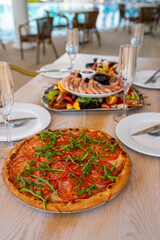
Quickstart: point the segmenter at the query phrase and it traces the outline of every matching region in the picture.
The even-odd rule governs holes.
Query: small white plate
[[[135,79],[133,83],[134,85],[150,89],[160,89],[160,76],[159,79],[157,79],[155,83],[150,83],[152,82],[145,84],[143,83],[145,82],[157,71],[155,70],[146,70],[144,71],[140,71],[136,72],[136,74]]]
[[[81,93],[69,90],[70,89],[65,88],[63,84],[63,80],[62,79],[61,84],[65,90],[66,90],[72,94],[77,96],[91,98],[102,98],[107,97],[113,95],[115,95],[123,90],[123,88],[118,91],[104,94],[89,94]]]
[[[49,112],[47,110],[40,106],[34,104],[22,103],[15,103],[12,108],[11,114],[10,115],[10,119],[22,118],[27,117],[36,117],[36,119],[26,121],[23,125],[16,128],[10,127],[11,133],[11,140],[14,141],[20,140],[28,137],[47,128],[51,121],[51,116]],[[5,130],[5,126],[0,126],[0,141],[7,141],[6,136]],[[2,121],[2,118],[0,118],[0,121]]]
[[[47,77],[54,78],[64,78],[68,76],[69,74],[69,72],[62,72],[56,71],[58,72],[50,72],[40,73],[43,75]],[[67,68],[70,66],[65,67],[65,66],[58,65],[56,66],[52,64],[54,63],[43,66],[40,70],[41,71],[51,70],[58,69],[62,69]]]
[[[141,130],[142,130],[160,123],[160,113],[148,112],[147,113],[143,113],[135,114],[129,116],[123,119],[117,124],[116,129],[116,134],[120,141],[126,145],[128,147],[136,151],[147,155],[160,157],[160,137],[153,136],[146,134],[139,135],[135,136],[130,135]]]

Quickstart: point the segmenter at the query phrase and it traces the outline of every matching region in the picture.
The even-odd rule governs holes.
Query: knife
[[[153,79],[160,70],[160,69],[156,71],[148,80],[143,83],[146,84],[150,82],[152,82]]]
[[[13,119],[9,119],[10,124],[11,123],[14,123],[20,121],[30,120],[37,119],[36,117],[27,117],[25,118],[21,118]],[[4,124],[4,121],[1,121],[0,124]]]
[[[67,72],[71,71],[71,68],[67,68],[69,69],[60,69],[46,70],[38,70],[35,72],[39,73],[52,72]]]
[[[160,124],[158,124],[154,126],[148,128],[132,134],[130,135],[134,136],[139,135],[151,132],[155,132],[153,131],[157,132],[155,131],[160,130]]]

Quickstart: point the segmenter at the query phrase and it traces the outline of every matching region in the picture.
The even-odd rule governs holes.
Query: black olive
[[[85,78],[84,81],[85,83],[89,83],[89,78]]]
[[[94,80],[102,84],[103,85],[109,85],[110,83],[109,84],[110,77],[107,75],[102,73],[98,73],[93,76]]]
[[[77,76],[79,77],[77,78],[82,78],[82,76],[79,72]]]
[[[84,67],[89,68],[93,68],[91,67],[95,64],[93,63],[86,63],[86,66]]]

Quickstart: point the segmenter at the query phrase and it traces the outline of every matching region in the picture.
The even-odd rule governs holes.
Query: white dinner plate
[[[113,95],[115,95],[123,90],[123,88],[118,91],[104,94],[89,94],[81,93],[69,90],[70,89],[65,88],[63,84],[63,79],[61,82],[62,87],[69,92],[74,95],[81,97],[96,98],[102,98],[107,97]]]
[[[58,72],[46,72],[41,74],[45,76],[47,77],[54,78],[64,78],[68,76],[69,74],[69,72],[62,72],[56,71]],[[58,69],[62,69],[70,67],[68,66],[65,67],[63,64],[63,66],[59,64],[59,65],[56,66],[52,64],[49,64],[44,66],[39,70],[42,71],[51,70]]]
[[[47,128],[51,121],[51,116],[49,112],[47,110],[40,106],[34,104],[22,103],[15,103],[12,108],[11,114],[10,115],[10,119],[22,118],[29,117],[35,117],[36,119],[26,121],[23,125],[16,128],[10,127],[11,133],[11,140],[14,141],[23,139],[28,137],[34,134]],[[7,141],[5,131],[5,126],[0,126],[0,141]],[[0,121],[2,121],[2,118],[0,118]]]
[[[146,70],[144,71],[140,71],[136,72],[136,74],[135,79],[133,83],[134,85],[150,89],[160,89],[160,77],[157,79],[155,83],[150,83],[152,82],[145,84],[143,83],[145,82],[157,71],[155,70]],[[158,77],[158,74],[157,75]]]
[[[148,112],[147,113],[143,113],[135,114],[129,116],[123,119],[117,124],[116,129],[116,134],[120,141],[128,147],[136,151],[147,155],[160,157],[160,135],[159,137],[153,136],[147,134],[143,134],[135,136],[130,135],[132,134],[142,130],[160,123],[160,113]]]

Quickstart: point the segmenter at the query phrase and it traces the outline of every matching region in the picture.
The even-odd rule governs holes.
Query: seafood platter
[[[49,87],[45,90],[42,96],[41,102],[44,107],[50,110],[57,111],[92,111],[121,110],[123,107],[123,83],[119,77],[116,70],[117,66],[118,66],[116,62],[109,62],[108,64],[101,60],[100,64],[94,63],[91,69],[78,70],[70,73],[68,77]],[[131,86],[127,98],[127,109],[135,108],[136,107],[140,107],[147,104],[144,103],[144,98],[142,94],[138,88]]]

